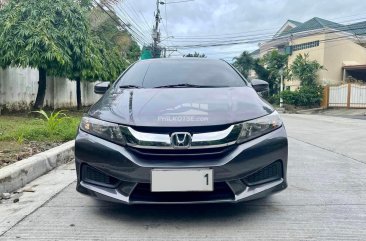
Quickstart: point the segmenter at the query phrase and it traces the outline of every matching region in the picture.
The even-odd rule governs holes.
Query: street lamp
[[[282,67],[279,71],[280,77],[281,77],[280,88],[280,108],[284,107],[283,106],[283,99],[281,94],[283,91],[283,85],[284,85],[283,81],[283,77],[284,71]]]

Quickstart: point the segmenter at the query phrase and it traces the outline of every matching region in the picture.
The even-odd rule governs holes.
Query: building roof
[[[348,25],[347,24],[347,29],[346,31],[353,33],[357,35],[366,35],[366,21],[361,22],[356,23]]]
[[[301,24],[301,23],[296,27],[288,31],[284,32],[283,32],[278,36],[282,36],[295,33],[302,32],[319,29],[326,28],[326,27],[335,29],[344,28],[345,26],[341,24],[336,23],[331,21],[316,17],[315,17],[311,19]]]
[[[340,32],[341,34],[349,37],[353,35],[354,39],[356,39],[360,45],[366,47],[366,21],[359,22],[347,25],[334,22],[320,18],[315,17],[303,23],[292,20],[287,20],[283,26],[273,35],[272,39],[260,45],[261,51],[266,51],[274,47],[288,44],[289,38],[290,36],[294,35],[294,37],[303,37],[314,33],[316,34],[325,30],[324,33]]]
[[[303,23],[301,22],[289,19],[288,22],[290,22],[297,26],[301,25]]]
[[[303,23],[294,20],[290,20],[290,19],[286,21],[282,27],[278,30],[274,36],[275,37],[281,36],[281,34],[286,33],[296,27],[302,24]]]
[[[257,49],[253,51],[249,54],[252,55],[256,55],[260,54],[260,49]]]

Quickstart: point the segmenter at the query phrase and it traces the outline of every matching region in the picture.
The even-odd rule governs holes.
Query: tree
[[[112,11],[107,14],[98,7],[91,5],[89,0],[84,0],[79,2],[88,20],[89,26],[87,34],[86,42],[80,53],[76,53],[72,55],[73,64],[73,68],[67,71],[66,75],[68,78],[76,81],[77,109],[81,109],[82,105],[81,92],[81,81],[95,81],[99,80],[108,81],[112,81],[116,79],[123,70],[127,67],[127,63],[125,59],[130,57],[132,61],[137,59],[136,52],[139,54],[139,47],[130,37],[125,30],[121,30],[118,22],[114,21],[109,15],[113,16],[116,21],[118,19]],[[124,48],[133,46],[131,43],[135,43],[138,47],[133,50],[135,55],[126,56]],[[96,19],[99,23],[95,24]]]
[[[270,94],[274,94],[278,93],[280,79],[280,75],[279,70],[284,68],[285,76],[286,77],[288,72],[287,67],[288,56],[280,53],[276,50],[266,53],[261,59],[254,59],[248,51],[244,51],[239,57],[235,57],[233,65],[243,74],[243,76],[247,78],[250,70],[254,70],[256,73],[259,79],[263,79],[269,83]]]
[[[0,0],[0,9],[5,5],[6,1],[7,0]]]
[[[121,28],[122,23],[119,24],[119,19],[117,15],[113,11],[107,10],[102,10],[98,7],[93,7],[87,14],[92,31],[94,35],[99,37],[109,48],[117,48],[121,54],[123,58],[127,59],[129,62],[133,62],[139,59],[141,52],[140,48],[137,43],[133,40],[131,36],[126,30]],[[112,2],[108,4],[113,4],[114,0],[108,0]]]
[[[77,109],[80,110],[82,106],[81,91],[81,81],[86,78],[88,80],[97,78],[98,74],[104,71],[103,68],[103,57],[99,52],[97,39],[93,39],[89,33],[85,45],[81,48],[80,52],[75,52],[72,56],[72,60],[73,64],[71,69],[67,69],[65,73],[60,73],[60,75],[65,76],[72,80],[76,80],[76,91],[77,105]]]
[[[247,78],[250,70],[254,69],[255,60],[253,58],[248,51],[244,51],[239,57],[236,57],[235,56],[233,65],[238,69],[245,78]]]
[[[254,60],[254,64],[253,68],[257,75],[259,79],[266,80],[268,81],[270,73],[269,72],[261,63],[261,59],[256,59]]]
[[[197,52],[194,52],[194,54],[190,53],[186,54],[188,55],[183,55],[183,57],[191,57],[202,58],[206,58],[207,56],[203,53],[201,54]]]
[[[316,60],[309,60],[309,54],[301,54],[297,55],[290,68],[292,75],[298,78],[299,78],[300,82],[302,86],[312,86],[316,85],[316,81],[318,77],[317,74],[319,70],[324,69],[324,67],[319,64]]]
[[[73,55],[73,68],[69,70],[66,74],[68,78],[76,81],[77,109],[81,109],[82,104],[81,95],[81,81],[95,81],[99,80],[106,81],[112,81],[116,79],[120,74],[127,66],[126,60],[122,56],[117,47],[111,47],[102,40],[96,35],[92,35],[88,40],[81,52],[82,56],[77,55]]]
[[[46,88],[46,77],[48,73],[63,73],[67,70],[74,69],[73,61],[84,52],[83,48],[87,41],[87,35],[88,23],[78,3],[73,0],[33,0],[21,1],[11,0],[4,8],[0,10],[0,66],[4,68],[10,66],[35,68],[39,70],[39,77],[37,97],[33,107],[35,109],[39,109],[43,106]]]
[[[117,76],[125,69],[126,64],[120,51],[118,48],[118,44],[115,38],[121,32],[118,28],[117,23],[113,21],[110,17],[104,18],[104,22],[110,23],[106,31],[103,29],[101,33],[97,31],[93,31],[92,19],[90,18],[97,8],[90,4],[91,0],[81,0],[79,3],[82,8],[84,13],[88,20],[88,27],[87,36],[85,44],[81,50],[81,52],[75,52],[72,56],[73,65],[72,69],[67,70],[66,76],[70,79],[75,80],[76,82],[77,109],[81,109],[82,105],[81,92],[81,80],[89,81],[104,80],[111,81],[117,78]],[[97,13],[107,15],[101,11],[97,11]]]
[[[286,104],[298,106],[303,106],[312,107],[319,106],[321,102],[323,93],[323,86],[316,84],[317,76],[317,72],[321,69],[325,69],[317,61],[313,60],[313,61],[309,60],[309,54],[298,54],[289,69],[292,75],[300,79],[301,85],[299,89],[295,91],[290,91],[288,90],[281,93],[281,96]]]
[[[260,61],[262,66],[264,66],[267,71],[268,77],[267,82],[268,80],[270,90],[270,94],[274,94],[278,93],[280,84],[280,70],[283,69],[284,71],[284,77],[285,79],[288,75],[288,55],[279,53],[276,49],[264,55]]]
[[[128,50],[126,54],[127,60],[129,60],[131,62],[137,61],[139,58],[141,54],[141,50],[139,46],[136,42],[131,39],[131,42],[128,48]]]

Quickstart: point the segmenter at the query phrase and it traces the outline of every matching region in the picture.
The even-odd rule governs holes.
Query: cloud
[[[356,21],[366,21],[366,14],[359,11],[366,8],[366,2],[357,0],[335,0],[331,1],[321,0],[294,1],[288,0],[196,0],[192,1],[165,5],[160,5],[162,19],[160,28],[162,33],[162,39],[168,36],[175,36],[175,38],[169,38],[161,43],[170,46],[181,46],[193,44],[204,44],[226,42],[230,40],[234,41],[238,39],[251,39],[254,43],[238,45],[203,48],[194,48],[190,49],[178,48],[179,52],[176,55],[195,51],[205,53],[208,57],[217,58],[222,58],[229,60],[238,55],[245,50],[251,51],[256,49],[258,44],[254,41],[265,39],[276,32],[285,22],[288,18],[299,21],[305,21],[314,17],[318,17],[337,22],[347,24]],[[123,0],[122,7],[132,16],[134,16],[134,20],[141,29],[145,29],[144,34],[149,38],[150,32],[145,30],[152,27],[154,22],[154,12],[156,8],[156,1],[152,0]],[[165,0],[175,2],[180,0]]]

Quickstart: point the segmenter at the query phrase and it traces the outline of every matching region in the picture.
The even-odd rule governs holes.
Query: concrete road
[[[334,117],[295,115],[283,115],[289,135],[289,164],[288,168],[289,186],[287,190],[268,198],[236,205],[188,205],[166,206],[125,206],[96,201],[75,192],[75,183],[71,179],[75,172],[68,166],[59,169],[28,185],[35,189],[35,193],[23,193],[17,203],[8,202],[0,205],[0,239],[5,240],[31,239],[36,240],[192,240],[341,240],[366,240],[366,121]],[[54,191],[48,183],[55,182],[55,189],[60,191]],[[66,181],[62,179],[64,174]],[[59,189],[63,185],[64,189]]]

